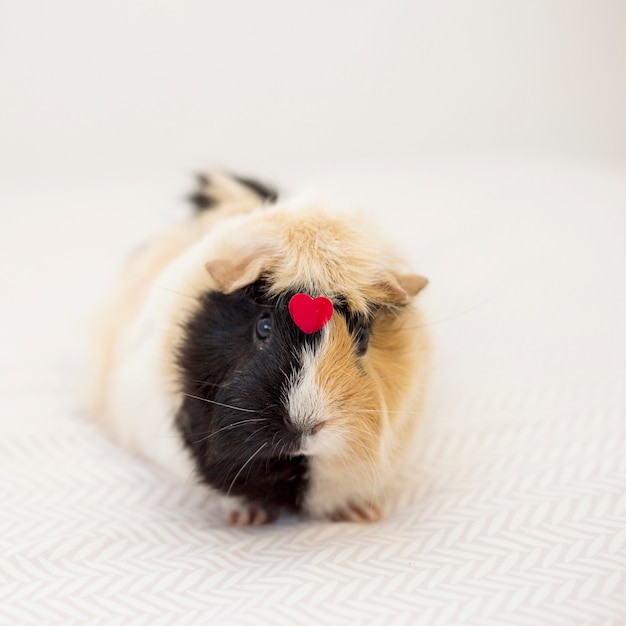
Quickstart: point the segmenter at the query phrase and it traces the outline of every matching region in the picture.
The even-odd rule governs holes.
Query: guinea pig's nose
[[[285,426],[289,432],[298,432],[299,430],[293,423],[290,417],[287,413],[283,413],[283,421],[285,425]]]
[[[320,421],[315,424],[311,429],[310,433],[313,435],[317,434],[324,426],[326,422],[324,421]]]
[[[284,412],[283,417],[283,421],[288,431],[294,433],[307,433],[307,430],[309,435],[314,435],[318,433],[324,426],[326,422],[324,421],[320,421],[316,423],[310,428],[302,428],[295,425],[288,414]]]

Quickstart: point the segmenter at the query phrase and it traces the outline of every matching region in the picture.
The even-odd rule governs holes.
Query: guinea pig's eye
[[[256,335],[259,340],[266,341],[269,337],[272,330],[272,322],[270,314],[264,314],[258,318],[255,329]]]
[[[369,332],[369,328],[365,327],[362,327],[358,329],[356,336],[356,354],[359,356],[363,356],[366,352],[368,347],[370,334]]]

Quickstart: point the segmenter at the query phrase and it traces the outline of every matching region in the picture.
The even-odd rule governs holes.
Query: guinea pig
[[[309,518],[364,522],[377,521],[386,513],[387,491],[406,454],[422,407],[429,374],[430,340],[415,299],[428,280],[411,272],[378,233],[353,215],[305,197],[282,200],[274,190],[259,182],[215,171],[200,177],[200,189],[190,197],[195,207],[193,216],[152,240],[130,258],[117,284],[93,322],[94,366],[87,397],[89,411],[124,445],[184,478],[194,475],[222,499],[227,522],[236,526],[257,525],[273,521],[285,511]]]

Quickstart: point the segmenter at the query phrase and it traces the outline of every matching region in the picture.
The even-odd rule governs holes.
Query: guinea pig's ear
[[[381,290],[383,300],[388,303],[396,306],[406,304],[422,290],[430,282],[425,277],[415,274],[400,274],[390,273],[376,286]]]
[[[268,269],[270,264],[268,257],[262,256],[251,257],[239,263],[233,263],[232,261],[224,259],[219,259],[207,262],[205,266],[207,271],[215,282],[219,290],[225,293],[230,293],[254,282],[260,277],[261,273]]]

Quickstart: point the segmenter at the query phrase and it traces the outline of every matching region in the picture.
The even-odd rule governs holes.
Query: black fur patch
[[[188,201],[192,204],[196,212],[200,212],[215,207],[218,203],[216,199],[210,195],[211,178],[204,174],[197,174],[196,178],[199,186],[198,190],[187,197]],[[275,202],[278,198],[278,192],[273,188],[268,185],[251,178],[237,176],[231,174],[232,178],[240,184],[256,194],[259,198],[265,202]]]
[[[233,177],[241,184],[245,186],[266,202],[274,202],[278,199],[279,195],[276,189],[264,183],[262,183],[254,179],[237,176]]]
[[[188,199],[195,208],[197,212],[214,207],[216,205],[216,201],[211,197],[203,192],[198,192],[189,196]]]
[[[289,379],[299,371],[302,349],[306,345],[315,350],[321,334],[306,335],[291,321],[287,306],[292,293],[276,298],[268,297],[262,280],[250,286],[230,294],[210,292],[201,297],[197,311],[185,325],[185,338],[177,356],[184,400],[177,417],[177,425],[194,457],[199,475],[206,482],[222,492],[243,497],[268,509],[299,510],[308,484],[308,462],[304,456],[293,456],[300,446],[301,435],[287,425],[286,393]],[[272,331],[264,342],[256,333],[257,320],[266,315],[270,316]]]

